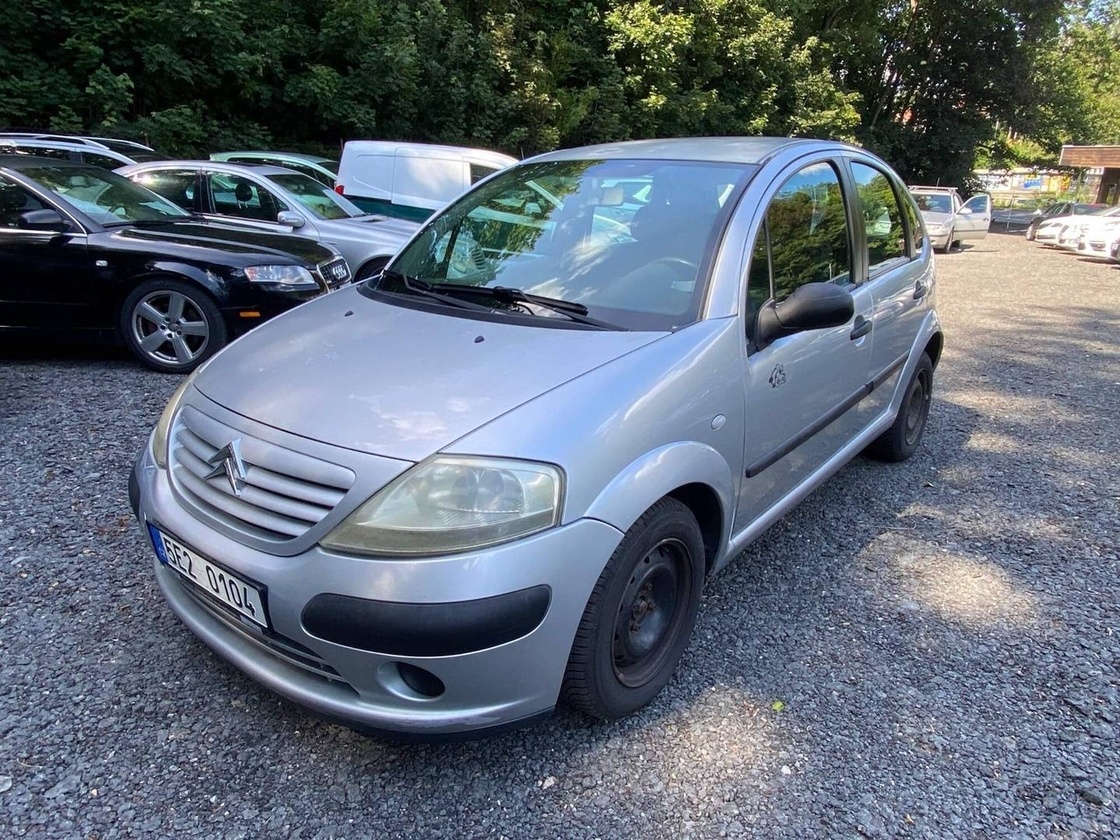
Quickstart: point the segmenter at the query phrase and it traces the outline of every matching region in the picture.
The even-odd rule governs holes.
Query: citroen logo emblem
[[[208,480],[225,474],[235,496],[240,497],[246,482],[246,469],[240,453],[240,439],[235,439],[229,443],[208,459],[207,463],[213,466],[212,470],[203,477]]]

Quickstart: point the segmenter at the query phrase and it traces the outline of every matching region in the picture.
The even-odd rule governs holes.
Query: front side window
[[[820,282],[833,282],[844,285],[851,282],[851,252],[849,223],[838,174],[833,165],[821,162],[804,168],[787,180],[772,200],[766,215],[774,300],[779,303],[803,284]]]
[[[45,205],[27,189],[0,176],[0,228],[11,229],[19,229],[21,225],[21,215],[26,212],[45,209]]]
[[[867,248],[868,274],[872,276],[908,259],[906,237],[902,215],[897,196],[887,175],[876,168],[853,160],[852,167],[860,208],[863,217]]]
[[[68,204],[103,225],[110,226],[148,222],[171,221],[189,217],[188,213],[166,199],[118,174],[94,166],[46,165],[20,170],[31,180],[52,192]]]
[[[131,176],[134,181],[171,201],[181,208],[190,212],[201,210],[197,204],[197,173],[189,170],[158,170],[137,173]]]
[[[271,175],[270,180],[288,192],[304,207],[319,219],[328,220],[344,219],[363,215],[363,211],[348,200],[320,182],[304,174],[294,173]]]
[[[626,329],[668,330],[692,322],[699,313],[708,261],[727,200],[758,168],[747,165],[678,161],[568,160],[521,165],[505,171],[482,187],[471,191],[429,222],[424,231],[399,255],[377,289],[402,294],[416,293],[405,285],[405,277],[439,285],[439,291],[490,307],[496,299],[511,300],[508,292],[485,291],[501,287],[573,304],[590,318]],[[553,309],[522,300],[497,308],[544,319],[565,317]]]
[[[240,176],[221,173],[209,173],[207,179],[214,205],[214,210],[217,214],[261,221],[276,222],[278,213],[289,208],[266,189],[250,179]]]

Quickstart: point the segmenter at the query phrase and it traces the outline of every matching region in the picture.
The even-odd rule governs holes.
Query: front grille
[[[351,275],[348,265],[343,257],[340,256],[329,261],[319,264],[316,269],[321,278],[330,289],[336,289],[350,281]]]
[[[283,542],[301,536],[333,510],[353,484],[355,476],[350,469],[281,447],[231,428],[187,405],[174,422],[169,457],[169,466],[174,488],[185,502],[199,512],[237,531],[266,541]]]
[[[274,631],[247,624],[233,613],[196,590],[191,584],[177,580],[177,584],[201,607],[242,638],[293,666],[332,682],[350,687],[334,668],[323,660],[312,650]]]

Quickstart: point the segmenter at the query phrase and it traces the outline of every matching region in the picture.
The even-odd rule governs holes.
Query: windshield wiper
[[[448,288],[487,295],[502,303],[527,303],[545,308],[564,315],[574,321],[603,329],[621,331],[623,327],[588,316],[587,306],[577,302],[528,293],[518,288],[497,286],[489,287],[458,286],[451,284],[436,284],[434,288],[442,290]]]
[[[382,276],[399,280],[406,289],[416,295],[431,298],[450,305],[475,311],[492,312],[493,308],[462,300],[457,297],[438,291],[441,285],[449,286],[451,284],[434,284],[393,269],[385,268],[382,272]],[[453,286],[450,288],[463,288]]]

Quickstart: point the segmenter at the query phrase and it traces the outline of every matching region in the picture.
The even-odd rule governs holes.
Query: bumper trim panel
[[[329,642],[371,652],[404,657],[432,657],[460,655],[498,646],[530,634],[543,622],[551,600],[551,589],[546,584],[477,600],[443,603],[402,603],[370,600],[337,594],[321,594],[314,597],[303,609],[302,623],[307,633]]]

